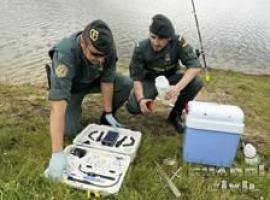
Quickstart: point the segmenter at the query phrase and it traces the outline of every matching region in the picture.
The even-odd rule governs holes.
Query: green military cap
[[[100,20],[95,20],[87,25],[83,31],[82,34],[83,39],[87,42],[91,42],[92,45],[97,49],[107,55],[114,51],[115,49],[115,47],[112,33],[109,27],[104,21]]]
[[[152,24],[150,26],[150,32],[151,32],[159,36],[160,37],[164,38],[168,38],[174,35],[175,31],[174,32],[174,28],[170,20],[166,16],[161,14],[156,14],[152,19]]]

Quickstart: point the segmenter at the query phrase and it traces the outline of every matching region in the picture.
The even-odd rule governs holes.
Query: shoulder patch
[[[66,77],[68,73],[68,67],[67,66],[63,64],[60,64],[56,66],[55,71],[57,77],[62,78]]]
[[[188,44],[185,39],[184,37],[180,36],[179,38],[180,46],[182,47],[186,47]]]
[[[134,40],[135,47],[140,47],[140,46],[139,42],[135,41]]]

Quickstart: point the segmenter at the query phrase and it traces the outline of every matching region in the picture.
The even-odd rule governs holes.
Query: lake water
[[[148,30],[152,15],[159,13],[167,15],[174,23],[177,33],[181,34],[195,47],[199,47],[198,38],[192,12],[191,0],[78,0],[48,0],[44,1],[38,0],[0,0],[0,81],[21,82],[40,82],[45,81],[44,64],[49,61],[47,52],[54,44],[65,36],[82,29],[89,22],[94,19],[100,18],[106,21],[113,31],[117,46],[120,63],[128,63],[133,50],[133,40],[138,41],[148,36]],[[270,22],[269,18],[270,8],[270,0],[207,0],[201,1],[195,0],[203,41],[207,55],[207,62],[210,67],[260,74],[270,74]]]

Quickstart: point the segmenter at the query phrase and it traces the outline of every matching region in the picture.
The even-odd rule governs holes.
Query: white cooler
[[[183,154],[183,160],[188,162],[211,165],[223,167],[230,167],[234,160],[240,140],[240,136],[244,130],[244,116],[243,112],[239,107],[231,105],[224,105],[215,103],[194,101],[190,101],[188,104],[188,110],[185,123],[186,127],[184,135]]]

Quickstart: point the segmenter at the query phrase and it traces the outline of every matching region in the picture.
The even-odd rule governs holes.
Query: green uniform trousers
[[[81,128],[81,114],[82,110],[81,105],[84,98],[87,94],[96,93],[100,93],[101,91],[101,87],[100,82],[99,82],[90,87],[87,92],[78,93],[74,94],[71,95],[71,100],[67,107],[65,114],[65,135],[72,136],[74,136]],[[116,76],[114,83],[114,87],[113,98],[112,107],[114,113],[117,109],[121,107],[128,98],[132,87],[132,82],[130,78],[126,76],[117,73]]]

